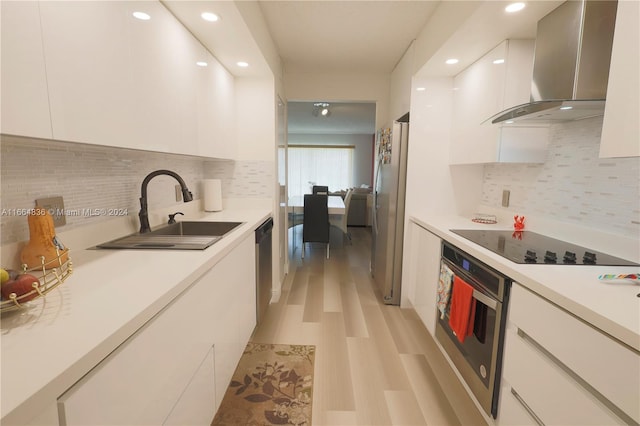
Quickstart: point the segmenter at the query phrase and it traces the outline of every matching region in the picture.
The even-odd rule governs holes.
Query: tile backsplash
[[[139,210],[139,200],[142,180],[149,172],[159,169],[168,169],[176,172],[183,178],[196,199],[201,199],[200,181],[205,178],[220,178],[223,182],[223,198],[272,197],[273,173],[274,166],[272,162],[240,161],[212,161],[204,158],[64,142],[16,137],[3,135],[0,146],[1,158],[1,245],[29,239],[26,217],[18,215],[20,209],[32,208],[36,199],[63,195],[65,210],[77,212],[77,216],[67,215],[64,230],[113,218],[103,211],[117,209],[116,213],[123,211],[132,216],[136,216]],[[170,176],[157,176],[148,184],[148,201],[150,210],[176,204],[174,187],[178,183]]]
[[[225,198],[257,198],[272,197],[275,177],[275,162],[259,161],[205,161],[204,178],[209,179],[221,179],[222,189]]]
[[[552,125],[547,157],[545,164],[492,164],[484,166],[482,204],[500,209],[503,189],[510,190],[510,209],[522,213],[590,227],[610,233],[631,236],[640,234],[640,158],[599,159],[599,151],[602,117]]]

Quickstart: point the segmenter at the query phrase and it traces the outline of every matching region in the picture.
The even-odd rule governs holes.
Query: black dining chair
[[[305,243],[310,242],[318,242],[327,244],[327,250],[326,257],[329,258],[329,247],[330,227],[328,211],[328,196],[325,194],[304,194],[303,240],[302,247],[302,257],[304,260],[305,248]]]
[[[312,193],[315,194],[323,194],[328,195],[328,186],[320,186],[314,185],[312,188]]]

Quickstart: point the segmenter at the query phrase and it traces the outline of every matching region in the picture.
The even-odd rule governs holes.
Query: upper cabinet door
[[[235,111],[235,79],[209,52],[205,52],[207,66],[200,69],[198,77],[199,81],[199,89],[197,93],[198,145],[199,155],[233,160],[236,156],[236,139],[235,130],[236,126]]]
[[[131,95],[135,89],[131,65],[131,52],[129,46],[129,22],[132,18],[125,2],[92,1],[88,2],[41,2],[40,7],[53,130],[53,138],[60,140],[125,147],[135,146],[135,121]]]
[[[235,105],[234,78],[159,1],[80,1],[14,2],[2,2],[2,133],[134,149],[220,158],[235,158]],[[150,19],[142,20],[134,18],[134,12],[144,12]]]
[[[544,162],[548,136],[548,127],[520,126],[506,126],[487,123],[487,119],[505,108],[528,102],[530,94],[530,85],[533,68],[534,40],[505,40],[455,77],[454,82],[452,138],[450,157],[450,164],[470,164],[504,162]]]
[[[640,156],[640,108],[638,95],[640,91],[640,58],[638,44],[640,37],[640,1],[618,1],[616,22],[607,92],[607,96],[600,148],[600,157],[635,157]]]
[[[140,132],[138,139],[144,142],[144,149],[165,152],[176,152],[186,154],[197,155],[196,140],[196,122],[197,62],[201,60],[198,49],[200,45],[160,2],[140,1],[142,2],[126,2],[130,15],[139,10],[150,15],[150,20],[129,19],[131,61],[130,65],[136,85],[131,97],[136,108],[137,127]]]
[[[42,40],[39,11],[39,4],[35,2],[4,1],[0,3],[1,11],[1,119],[1,133],[51,139],[52,134]]]

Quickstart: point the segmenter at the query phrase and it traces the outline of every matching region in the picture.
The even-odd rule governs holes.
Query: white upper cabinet
[[[12,106],[3,110],[3,132],[13,134],[92,144],[219,158],[235,158],[235,135],[234,78],[159,1],[98,1],[91,2],[7,2],[11,7],[3,5],[3,66],[3,104]],[[134,12],[142,12],[148,15],[148,20],[135,19]],[[5,29],[5,8],[8,23]]]
[[[488,118],[508,107],[529,102],[533,62],[534,40],[505,40],[454,78],[452,138],[450,157],[450,164],[469,164],[503,162],[543,162],[546,156],[546,148],[548,140],[548,126],[518,126],[485,122]]]
[[[59,140],[125,147],[131,147],[136,144],[134,106],[130,99],[135,87],[131,66],[131,52],[129,48],[129,16],[125,2],[41,2],[40,7],[53,134],[53,138]]]
[[[196,94],[197,108],[197,142],[199,155],[227,159],[232,159],[236,158],[235,130],[236,126],[235,109],[235,79],[210,53],[205,51],[204,56],[207,66],[198,68],[199,89]]]
[[[1,133],[51,139],[52,135],[47,88],[38,2],[2,1],[0,5],[1,9],[1,112]]]
[[[616,23],[613,43],[610,69],[600,149],[600,157],[635,157],[640,156],[640,104],[639,98],[640,88],[640,58],[638,44],[640,37],[640,3],[636,1],[618,1]]]
[[[133,103],[136,107],[137,128],[142,133],[137,136],[144,141],[145,149],[164,152],[176,152],[197,155],[196,144],[196,101],[197,81],[196,76],[199,44],[183,26],[159,2],[124,2],[128,8],[132,70],[136,86],[133,92]],[[150,20],[140,20],[132,17],[133,12],[144,12],[150,16]]]

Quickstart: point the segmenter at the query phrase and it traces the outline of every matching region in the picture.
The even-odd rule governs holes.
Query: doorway
[[[376,110],[376,102],[288,101],[287,106],[287,141],[285,153],[287,192],[287,197],[302,196],[306,193],[310,193],[313,185],[329,186],[329,192],[335,195],[343,195],[352,187],[366,192],[372,185]],[[294,217],[294,212],[288,211],[287,229],[297,226],[301,227],[302,218]],[[296,233],[290,233],[287,243],[288,251],[291,255],[300,254],[299,247],[293,246],[293,238]]]

